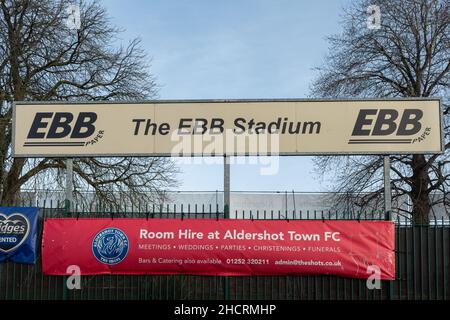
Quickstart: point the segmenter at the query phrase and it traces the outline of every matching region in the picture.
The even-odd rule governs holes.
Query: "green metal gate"
[[[112,300],[122,299],[153,300],[169,300],[176,299],[185,300],[222,299],[227,298],[231,300],[244,299],[299,300],[450,300],[450,285],[449,281],[450,269],[450,228],[443,219],[430,226],[396,224],[396,281],[382,281],[382,288],[378,290],[369,290],[366,285],[366,280],[345,278],[334,276],[267,276],[233,277],[179,275],[138,276],[118,275],[81,276],[81,290],[68,290],[66,284],[66,276],[46,276],[42,275],[40,251],[36,265],[23,265],[8,263],[0,263],[0,300],[18,299],[73,300],[91,299]],[[61,204],[50,205],[44,203],[40,211],[38,244],[41,243],[43,220],[47,217],[115,217],[154,218],[182,218],[186,219],[205,218],[213,219],[224,218],[218,207],[207,206],[158,206],[131,208],[125,212],[112,207],[77,208],[71,213],[67,213]],[[384,213],[340,213],[329,211],[294,211],[284,215],[297,219],[313,219],[384,220]],[[234,217],[242,219],[272,219],[283,216],[283,212],[234,212]]]

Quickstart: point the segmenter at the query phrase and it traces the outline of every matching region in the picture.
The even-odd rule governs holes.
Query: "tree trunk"
[[[430,179],[426,167],[427,162],[424,155],[413,155],[413,159],[412,164],[413,168],[412,185],[411,195],[413,204],[413,208],[412,212],[413,216],[413,220],[415,224],[429,224],[429,216],[431,208],[431,204],[428,192],[428,189],[430,185]]]
[[[18,205],[20,187],[19,180],[21,174],[25,159],[21,158],[15,158],[11,167],[4,182],[3,188],[3,192],[1,201],[1,205],[6,206]]]

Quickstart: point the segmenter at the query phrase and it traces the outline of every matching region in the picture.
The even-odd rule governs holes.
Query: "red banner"
[[[395,279],[395,235],[393,223],[381,221],[310,221],[259,220],[167,219],[49,219],[45,221],[42,246],[43,272],[49,275],[66,275],[69,265],[78,265],[83,275],[106,274],[186,274],[236,276],[257,275],[290,275],[330,274],[356,278],[367,278],[375,273],[385,280]]]

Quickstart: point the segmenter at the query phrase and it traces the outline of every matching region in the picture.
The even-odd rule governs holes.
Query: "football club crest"
[[[93,240],[92,245],[92,250],[93,254],[97,260],[104,264],[110,265],[114,265],[119,263],[124,260],[128,253],[129,246],[129,242],[128,238],[125,233],[121,230],[116,228],[107,228],[97,233]]]

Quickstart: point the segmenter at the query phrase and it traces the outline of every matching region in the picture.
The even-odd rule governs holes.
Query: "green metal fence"
[[[449,281],[450,269],[450,228],[446,221],[435,221],[431,226],[396,224],[396,281],[382,281],[382,288],[378,290],[369,290],[366,285],[366,280],[352,279],[334,276],[265,276],[231,277],[180,275],[137,276],[115,275],[81,276],[81,290],[68,290],[66,284],[66,276],[46,276],[42,274],[40,251],[36,265],[25,265],[9,263],[0,263],[0,300],[13,299],[77,300],[84,299],[150,299],[156,300],[187,299],[226,299],[319,300],[450,300],[450,285]],[[153,218],[184,218],[188,219],[203,218],[216,219],[223,218],[223,214],[218,207],[197,205],[178,206],[151,206],[130,208],[126,211],[109,206],[98,205],[90,208],[75,208],[69,214],[61,203],[41,203],[38,244],[41,243],[43,220],[48,217],[108,217],[113,219],[118,217]],[[235,212],[231,216],[241,219],[279,219],[285,217],[295,219],[384,220],[384,213],[345,213],[326,211],[305,211],[285,212]]]

